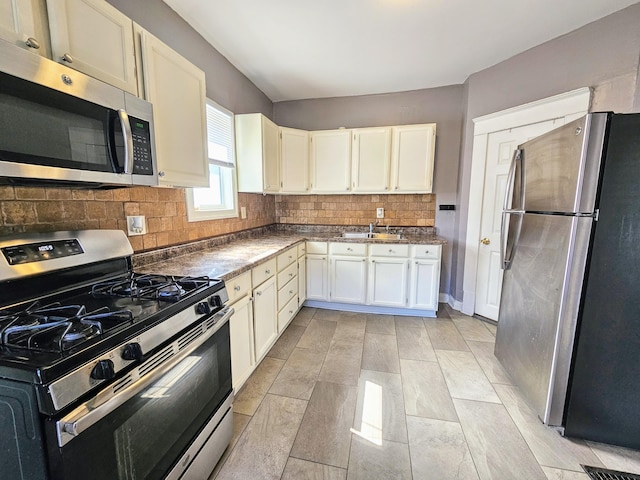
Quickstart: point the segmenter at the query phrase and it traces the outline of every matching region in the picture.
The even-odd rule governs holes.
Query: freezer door
[[[522,175],[515,175],[514,180],[523,182],[524,196],[522,209],[529,212],[575,212],[590,213],[594,211],[604,136],[604,130],[608,114],[590,114],[527,142],[519,146],[522,158]]]
[[[511,228],[518,230],[518,240],[511,251],[510,268],[505,270],[504,275],[495,351],[496,356],[545,424],[561,425],[577,315],[586,259],[587,247],[593,219],[589,217],[576,217],[555,215],[525,214],[513,216]]]

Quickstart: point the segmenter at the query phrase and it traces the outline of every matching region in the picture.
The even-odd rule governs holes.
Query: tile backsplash
[[[247,208],[247,219],[238,218],[193,222],[187,222],[184,189],[143,187],[123,188],[106,190],[35,187],[0,186],[0,209],[1,217],[0,234],[7,235],[14,233],[83,229],[119,229],[126,232],[126,215],[145,215],[147,224],[147,234],[128,237],[134,250],[140,251],[192,241],[263,226],[275,223],[275,197],[256,194],[238,194],[238,204]]]
[[[276,217],[277,223],[288,224],[340,225],[367,225],[371,222],[376,220],[376,208],[384,207],[384,218],[380,220],[380,225],[401,226],[433,227],[435,224],[436,194],[373,194],[371,195],[277,195],[275,201]]]
[[[104,190],[38,187],[0,186],[0,235],[28,232],[41,232],[82,229],[119,229],[127,232],[126,216],[142,215],[146,217],[147,234],[128,237],[134,250],[140,252],[194,241],[275,224],[338,225],[367,225],[376,219],[376,208],[381,207],[385,209],[384,219],[380,220],[381,225],[408,227],[433,227],[435,219],[435,194],[361,195],[267,195],[238,193],[238,205],[246,207],[248,217],[195,222],[187,222],[184,189],[143,187],[123,188]]]

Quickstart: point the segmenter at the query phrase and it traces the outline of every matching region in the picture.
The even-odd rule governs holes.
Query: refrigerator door
[[[523,182],[523,203],[516,208],[531,212],[593,213],[595,209],[595,205],[605,124],[608,114],[590,114],[541,136],[520,145],[522,174],[514,176],[515,182]],[[515,186],[514,195],[519,189]]]
[[[587,254],[589,238],[593,221],[591,217],[534,214],[511,214],[509,237],[518,238],[510,252],[510,269],[505,268],[496,341],[495,354],[511,377],[520,388],[543,422],[552,425],[561,425],[568,380],[575,328]],[[509,252],[509,239],[505,250]]]

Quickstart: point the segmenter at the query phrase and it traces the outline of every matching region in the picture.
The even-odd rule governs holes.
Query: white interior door
[[[488,136],[486,151],[485,185],[482,203],[482,216],[478,252],[477,283],[475,313],[496,321],[498,316],[502,283],[502,276],[500,252],[500,241],[501,215],[508,173],[514,150],[520,144],[560,126],[565,122],[564,117],[491,133]]]

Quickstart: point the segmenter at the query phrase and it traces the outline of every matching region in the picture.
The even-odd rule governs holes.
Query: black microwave
[[[6,42],[0,41],[0,184],[54,185],[80,185],[92,187],[113,186],[158,185],[155,151],[152,104],[129,93]]]

